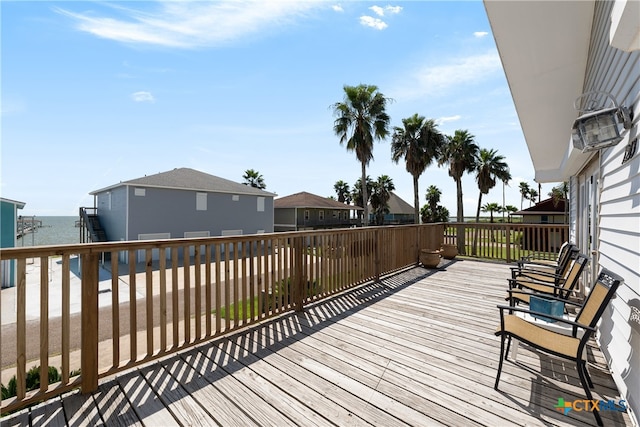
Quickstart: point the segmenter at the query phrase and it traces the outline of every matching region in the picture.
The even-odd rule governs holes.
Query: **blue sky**
[[[268,190],[283,196],[303,191],[325,196],[334,195],[333,184],[340,179],[353,185],[360,175],[360,165],[334,134],[332,104],[343,100],[343,85],[374,84],[386,96],[395,100],[387,107],[394,127],[415,113],[437,120],[441,132],[452,135],[456,129],[468,129],[481,148],[495,149],[507,159],[513,178],[506,190],[506,203],[520,208],[519,181],[535,185],[533,169],[482,2],[336,2],[307,0],[298,2],[277,1],[197,2],[176,1],[86,2],[25,1],[1,3],[2,58],[1,65],[1,196],[26,203],[23,215],[77,215],[78,207],[94,205],[89,192],[123,181],[185,166],[241,183],[244,170],[255,169],[263,175]],[[413,183],[403,164],[392,163],[389,139],[375,145],[368,173],[372,180],[385,173],[393,179],[397,194],[412,205]],[[419,178],[421,205],[428,185],[435,185],[443,192],[442,202],[454,216],[456,208],[455,184],[445,169],[433,165]],[[465,216],[475,215],[478,193],[474,175],[463,176]],[[483,197],[483,202],[502,203],[502,184]],[[543,184],[543,199],[553,185]]]

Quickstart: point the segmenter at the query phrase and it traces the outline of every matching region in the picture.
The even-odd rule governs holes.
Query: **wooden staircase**
[[[96,208],[88,208],[80,207],[80,225],[82,229],[81,238],[82,243],[95,242],[104,242],[108,241],[106,232],[102,226]]]

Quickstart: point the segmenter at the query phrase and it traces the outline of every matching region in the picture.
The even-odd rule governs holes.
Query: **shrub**
[[[40,366],[33,366],[26,374],[26,390],[29,391],[34,390],[40,387]],[[17,380],[15,374],[9,381],[7,386],[0,384],[2,399],[7,399],[17,395]],[[55,383],[61,381],[61,377],[58,370],[51,365],[48,369],[48,380],[49,384]],[[72,376],[81,374],[79,370],[72,372]]]

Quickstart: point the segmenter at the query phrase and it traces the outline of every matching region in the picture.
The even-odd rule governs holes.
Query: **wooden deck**
[[[517,363],[505,362],[499,391],[493,390],[500,342],[493,334],[498,322],[497,304],[502,304],[509,266],[458,259],[435,271],[413,268],[307,308],[301,314],[290,314],[102,382],[98,392],[91,395],[67,394],[1,419],[2,426],[23,425],[148,425],[299,426],[362,425],[389,426],[401,425],[500,426],[504,425],[563,426],[596,425],[592,413],[572,411],[565,415],[554,408],[560,398],[570,401],[584,398],[574,366],[521,345]],[[590,348],[589,356],[595,399],[620,399],[599,350]],[[602,411],[605,425],[632,425],[627,413]]]

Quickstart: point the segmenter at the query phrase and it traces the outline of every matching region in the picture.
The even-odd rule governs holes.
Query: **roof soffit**
[[[485,6],[528,148],[536,173],[536,179],[546,176],[560,176],[568,158],[576,155],[570,143],[571,126],[577,115],[572,102],[582,93],[591,35],[594,5],[593,1],[505,1],[485,0]],[[579,153],[578,163],[584,163],[589,156]]]

